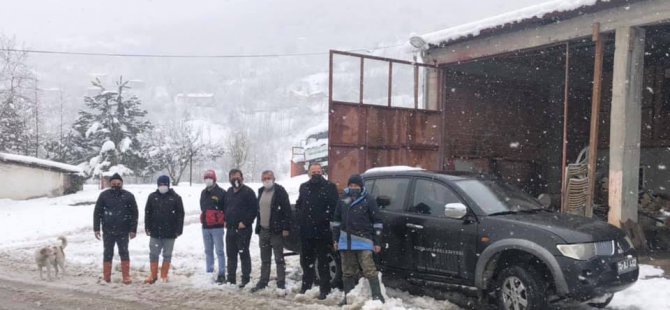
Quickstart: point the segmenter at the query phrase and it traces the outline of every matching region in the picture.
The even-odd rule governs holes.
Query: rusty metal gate
[[[339,189],[345,188],[348,177],[354,173],[362,173],[372,167],[403,165],[435,170],[443,170],[443,110],[441,102],[441,87],[434,87],[436,93],[428,99],[426,92],[419,94],[419,82],[421,78],[427,83],[429,79],[438,85],[442,85],[441,81],[442,77],[441,70],[434,66],[412,62],[331,50],[330,54],[329,85],[329,142],[328,165],[329,179],[337,184]],[[358,100],[333,100],[334,75],[334,56],[353,58],[359,70]],[[373,104],[365,101],[365,76],[364,69],[367,62],[381,64],[384,71],[388,70],[388,77],[385,102]],[[413,82],[413,97],[403,93],[393,97],[394,75],[394,66],[409,66]],[[397,107],[393,105],[393,100],[404,98],[414,106]],[[420,75],[420,71],[426,74]]]

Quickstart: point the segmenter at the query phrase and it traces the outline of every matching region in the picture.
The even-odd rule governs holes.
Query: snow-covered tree
[[[180,122],[161,128],[156,128],[151,135],[151,145],[149,153],[150,165],[153,171],[159,171],[166,170],[174,185],[178,185],[182,177],[184,172],[191,164],[211,160],[215,160],[224,155],[224,147],[219,143],[211,143],[203,141],[201,130],[194,130],[192,126],[186,122]]]
[[[7,152],[26,155],[33,154],[35,150],[34,135],[28,123],[33,104],[30,94],[34,94],[35,77],[26,63],[27,53],[19,51],[15,39],[11,39],[0,36],[0,152]]]
[[[84,101],[87,109],[79,112],[79,116],[66,140],[68,151],[64,152],[71,157],[70,162],[78,164],[83,167],[89,176],[104,176],[119,173],[123,175],[141,175],[145,172],[148,165],[146,151],[143,147],[144,134],[152,127],[149,121],[144,119],[147,112],[141,109],[141,101],[135,96],[124,93],[128,88],[127,82],[120,78],[116,85],[116,89],[112,91],[106,90],[98,78],[91,83],[100,90],[96,96],[85,96]]]

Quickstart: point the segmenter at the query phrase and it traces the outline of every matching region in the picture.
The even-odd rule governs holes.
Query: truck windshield
[[[498,182],[485,180],[462,180],[462,181],[453,182],[460,188],[488,215],[514,213],[519,212],[540,210],[544,207],[536,200],[527,194],[516,188],[510,185]]]

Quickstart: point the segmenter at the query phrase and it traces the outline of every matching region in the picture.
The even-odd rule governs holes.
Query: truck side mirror
[[[381,207],[385,207],[390,205],[391,198],[388,196],[382,195],[376,198],[377,205]]]
[[[464,204],[460,203],[449,203],[444,206],[445,212],[445,216],[449,218],[456,219],[463,219],[467,213],[467,208]]]

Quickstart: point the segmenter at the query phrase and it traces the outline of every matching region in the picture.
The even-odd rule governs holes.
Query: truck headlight
[[[595,243],[583,243],[579,244],[560,244],[556,245],[557,249],[565,256],[578,260],[588,260],[596,256],[596,248]]]

